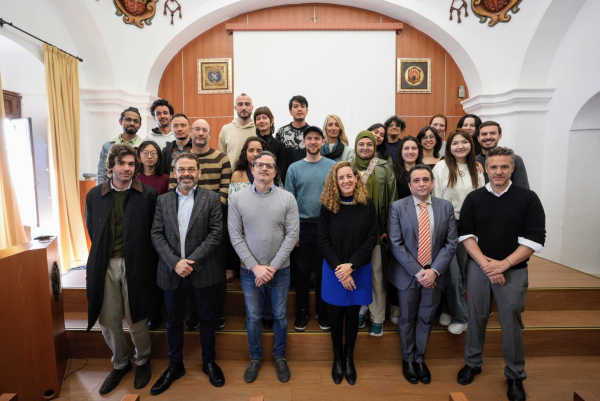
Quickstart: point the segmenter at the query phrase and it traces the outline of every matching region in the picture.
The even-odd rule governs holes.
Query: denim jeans
[[[277,271],[271,281],[261,287],[257,287],[255,283],[255,276],[253,272],[244,268],[240,269],[241,282],[245,300],[247,317],[246,324],[250,354],[252,359],[263,359],[263,349],[261,345],[262,330],[263,304],[265,300],[265,290],[270,292],[274,324],[273,326],[274,336],[274,359],[285,358],[286,354],[287,336],[287,327],[288,323],[287,314],[287,304],[290,281],[290,267],[288,266]]]

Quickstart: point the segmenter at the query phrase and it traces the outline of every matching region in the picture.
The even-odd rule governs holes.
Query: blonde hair
[[[326,117],[324,122],[323,129],[324,139],[327,140],[327,122],[329,118],[334,118],[337,122],[339,126],[340,130],[339,139],[345,146],[349,146],[349,141],[346,135],[344,126],[340,117],[334,114],[331,114]]]
[[[337,172],[344,167],[350,167],[357,178],[357,180],[353,195],[353,201],[354,205],[367,203],[368,192],[357,169],[349,161],[342,161],[335,164],[328,174],[326,179],[324,188],[319,201],[329,210],[336,214],[340,208],[340,194],[337,179]]]

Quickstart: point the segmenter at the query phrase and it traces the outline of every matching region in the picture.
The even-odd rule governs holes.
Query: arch
[[[600,92],[598,92],[587,101],[581,108],[574,119],[571,129],[571,131],[588,130],[600,130],[600,117],[598,112],[600,109]]]
[[[267,2],[260,0],[229,0],[225,1],[212,1],[197,9],[190,16],[193,22],[184,29],[169,42],[157,56],[151,68],[146,84],[146,92],[156,94],[159,86],[162,73],[172,59],[188,42],[217,25],[242,14],[249,12],[278,6],[289,5],[289,1],[283,0],[274,0]],[[471,97],[480,94],[482,90],[482,81],[474,62],[462,45],[445,30],[423,14],[405,7],[393,4],[385,0],[373,0],[369,2],[365,2],[358,0],[333,0],[321,2],[317,1],[299,0],[296,4],[328,4],[353,7],[379,13],[404,22],[425,33],[440,44],[453,58],[464,75]],[[427,11],[427,7],[423,6],[423,11]]]

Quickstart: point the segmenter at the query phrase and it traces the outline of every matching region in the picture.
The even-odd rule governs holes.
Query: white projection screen
[[[309,104],[309,111],[306,119],[307,123],[322,128],[327,114],[337,114],[342,118],[352,148],[357,134],[377,122],[382,123],[395,113],[396,31],[312,31],[258,32],[234,32],[234,49],[233,66],[234,96],[245,92],[252,98],[255,109],[261,106],[268,106],[274,114],[276,129],[291,122],[292,118],[289,113],[288,103],[293,95],[305,95]]]

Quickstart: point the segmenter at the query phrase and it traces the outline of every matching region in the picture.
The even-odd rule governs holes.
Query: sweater
[[[158,193],[159,196],[167,192],[169,187],[169,175],[164,173],[160,174],[145,175],[144,173],[141,173],[136,176],[142,183],[150,186],[154,188]]]
[[[512,184],[505,193],[499,197],[491,193],[484,187],[471,192],[464,200],[459,227],[459,237],[467,235],[474,235],[483,254],[495,260],[504,260],[519,247],[519,238],[523,238],[543,246],[545,241],[545,214],[542,204],[535,192]],[[520,263],[513,265],[511,269],[526,268],[528,259]]]
[[[250,269],[259,264],[272,266],[279,270],[290,265],[290,254],[294,248],[299,236],[299,225],[298,206],[293,196],[284,190],[276,187],[269,194],[259,195],[253,192],[251,187],[247,187],[233,194],[229,200],[228,219],[228,226],[231,243],[240,258],[241,268]]]
[[[457,163],[459,170],[464,176],[458,175],[456,184],[453,188],[448,187],[449,170],[445,161],[439,161],[433,169],[434,181],[433,196],[450,201],[452,203],[455,213],[456,220],[460,220],[461,207],[466,196],[474,190],[467,164]],[[478,189],[485,185],[483,174],[479,173],[478,176]]]
[[[285,189],[295,197],[298,205],[300,220],[303,221],[317,223],[320,212],[321,205],[319,200],[325,184],[326,178],[330,170],[337,163],[332,160],[323,157],[317,162],[309,162],[304,159],[292,164],[289,168],[286,176]]]
[[[300,128],[296,128],[291,123],[279,128],[275,135],[275,138],[284,144],[286,151],[286,163],[285,172],[281,175],[286,175],[287,170],[291,164],[300,160],[306,156],[305,147],[303,141],[303,132],[310,126],[306,124]]]
[[[282,181],[285,182],[285,174],[287,169],[286,158],[286,152],[284,144],[273,136],[273,134],[269,134],[262,137],[267,143],[271,149],[276,158],[277,169]],[[232,169],[233,168],[237,167],[232,165]]]
[[[341,204],[338,213],[334,213],[321,205],[317,233],[319,248],[331,269],[335,269],[339,265],[345,263],[352,263],[354,270],[365,264],[370,263],[373,250],[377,242],[378,234],[378,224],[377,215],[374,204],[369,197],[366,204],[348,205]]]
[[[511,176],[511,180],[513,184],[530,190],[526,169],[523,160],[520,156],[516,155],[515,154],[514,163],[515,168]],[[486,184],[490,181],[487,173],[485,170],[485,166],[486,156],[480,153],[476,157],[476,161],[480,163],[484,168],[484,179]]]
[[[245,142],[249,137],[256,136],[256,128],[253,121],[244,126],[240,126],[238,119],[234,118],[232,122],[223,126],[220,132],[218,142],[218,150],[227,154],[232,168],[235,168]]]

